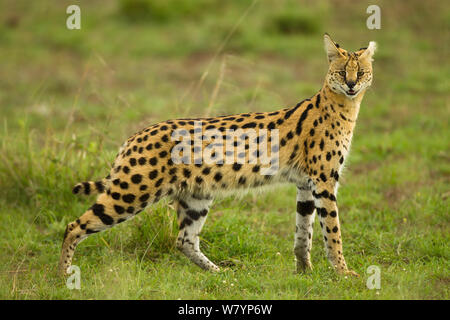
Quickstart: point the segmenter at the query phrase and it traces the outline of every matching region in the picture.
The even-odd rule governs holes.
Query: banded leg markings
[[[330,192],[323,188],[320,192],[314,191],[313,194],[315,204],[319,218],[326,252],[328,259],[332,266],[340,273],[357,275],[355,272],[348,270],[343,254],[341,234],[336,198],[334,193]]]
[[[125,221],[142,211],[142,208],[134,208],[132,203],[126,203],[115,199],[106,193],[102,193],[97,197],[97,201],[80,217],[75,221],[68,224],[65,231],[59,265],[60,273],[65,274],[72,263],[72,259],[77,245],[91,234],[94,234],[110,228],[117,224]]]
[[[178,199],[178,206],[177,211],[180,230],[177,239],[177,248],[193,262],[204,270],[219,271],[219,267],[212,262],[201,252],[199,242],[199,235],[206,220],[209,209],[213,199],[199,199],[198,197],[186,196],[182,199]]]
[[[297,188],[297,203],[296,226],[294,245],[294,251],[297,263],[297,272],[300,272],[313,269],[310,259],[310,254],[312,246],[313,225],[315,217],[315,207],[311,190],[307,189]]]

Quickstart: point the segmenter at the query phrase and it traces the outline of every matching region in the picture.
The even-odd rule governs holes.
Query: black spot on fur
[[[121,195],[120,193],[115,192],[114,191],[111,195],[112,198],[116,200],[119,200]]]
[[[292,114],[298,109],[305,100],[304,100],[300,102],[295,106],[296,107],[290,109],[285,113],[284,118],[285,120],[289,119]]]
[[[191,171],[189,169],[185,168],[183,170],[183,175],[187,178],[189,178],[191,175]]]
[[[142,179],[143,178],[141,174],[135,174],[131,177],[131,181],[135,184],[137,184],[141,183]]]
[[[180,230],[183,229],[187,224],[188,226],[192,224],[192,220],[188,218],[185,218],[180,224],[179,230],[180,228]]]
[[[179,203],[181,207],[183,207],[185,209],[189,208],[188,207],[187,203],[184,201],[180,199],[181,200],[178,200]]]
[[[201,213],[195,210],[187,210],[186,213],[192,220],[197,220],[199,219],[201,215],[199,214]]]
[[[149,173],[149,178],[153,180],[154,179],[157,177],[158,173],[158,172],[156,169],[152,171]]]
[[[324,208],[317,208],[317,211],[319,215],[323,218],[325,218],[328,214],[326,209]]]
[[[152,157],[149,161],[149,165],[150,163],[153,167],[154,166],[157,164],[157,158],[156,157]]]
[[[203,178],[202,178],[199,176],[198,175],[195,179],[195,180],[197,184],[201,184],[203,182]]]
[[[320,143],[319,147],[320,145],[320,150],[323,151],[324,149],[324,141],[322,138]]]
[[[73,194],[78,194],[81,188],[81,187],[82,186],[78,185],[74,187],[72,191]]]
[[[83,182],[84,192],[87,196],[88,195],[90,194],[90,186],[89,182]]]
[[[130,193],[131,194],[127,194],[122,196],[122,200],[127,203],[132,203],[135,199],[136,198],[135,195]]]
[[[160,157],[162,158],[166,157],[168,153],[166,152],[168,151],[161,151],[159,154]]]
[[[98,192],[100,193],[104,192],[104,186],[102,182],[103,181],[96,181],[95,184],[95,186]]]
[[[303,201],[305,202],[298,201],[297,204],[297,213],[301,214],[302,216],[311,215],[313,212],[315,208],[314,203],[314,201],[310,200],[308,201]]]
[[[164,179],[162,178],[161,178],[155,183],[155,187],[158,187],[162,185],[160,184],[162,184]]]
[[[98,216],[102,222],[106,225],[112,225],[114,221],[112,217],[104,213],[105,208],[104,207],[102,204],[95,203],[91,208],[94,213],[94,215]]]
[[[223,177],[221,173],[219,172],[217,172],[214,176],[214,180],[217,182],[219,182],[222,178]]]
[[[314,106],[310,103],[307,107],[302,113],[296,127],[296,134],[299,135],[301,134],[302,130],[302,126],[303,122],[307,117],[309,110],[311,110],[313,107]]]
[[[122,206],[116,205],[114,205],[114,210],[117,212],[115,213],[122,214],[126,211],[125,210]]]

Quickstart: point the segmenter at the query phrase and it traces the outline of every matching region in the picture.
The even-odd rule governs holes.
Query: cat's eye
[[[346,71],[339,71],[339,75],[344,76],[346,76]]]
[[[359,71],[358,73],[357,71],[357,76],[360,77],[361,77],[365,74],[364,73],[363,71]]]

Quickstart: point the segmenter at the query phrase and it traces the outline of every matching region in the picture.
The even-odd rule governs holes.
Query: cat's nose
[[[355,86],[355,82],[353,81],[349,81],[348,80],[347,85],[349,88],[350,89],[351,89]]]

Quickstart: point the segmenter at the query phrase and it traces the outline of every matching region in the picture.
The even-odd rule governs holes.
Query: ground
[[[325,1],[321,2],[271,1],[165,1],[130,0],[112,1],[81,1],[82,30],[67,31],[65,9],[73,1],[6,1],[0,3],[0,106],[2,111],[0,132],[0,299],[421,299],[449,299],[449,261],[450,136],[449,125],[449,10],[444,1],[377,2],[381,8],[381,30],[368,30],[366,25],[368,1]],[[360,274],[360,278],[339,277],[328,266],[317,222],[312,252],[313,272],[294,275],[295,186],[285,186],[260,194],[250,194],[240,198],[230,197],[216,201],[201,236],[201,248],[210,259],[222,266],[223,272],[216,274],[202,271],[175,249],[176,215],[170,203],[163,201],[123,225],[89,238],[78,247],[73,263],[81,268],[81,290],[69,290],[56,271],[65,226],[93,203],[93,198],[77,198],[71,194],[71,186],[80,181],[104,177],[122,141],[148,124],[171,118],[274,110],[290,106],[314,94],[322,86],[327,64],[322,41],[323,32],[327,32],[346,49],[355,50],[377,40],[379,49],[375,56],[373,86],[364,98],[350,154],[338,193],[344,250],[348,265]],[[381,289],[367,289],[367,267],[374,265],[381,269]]]

